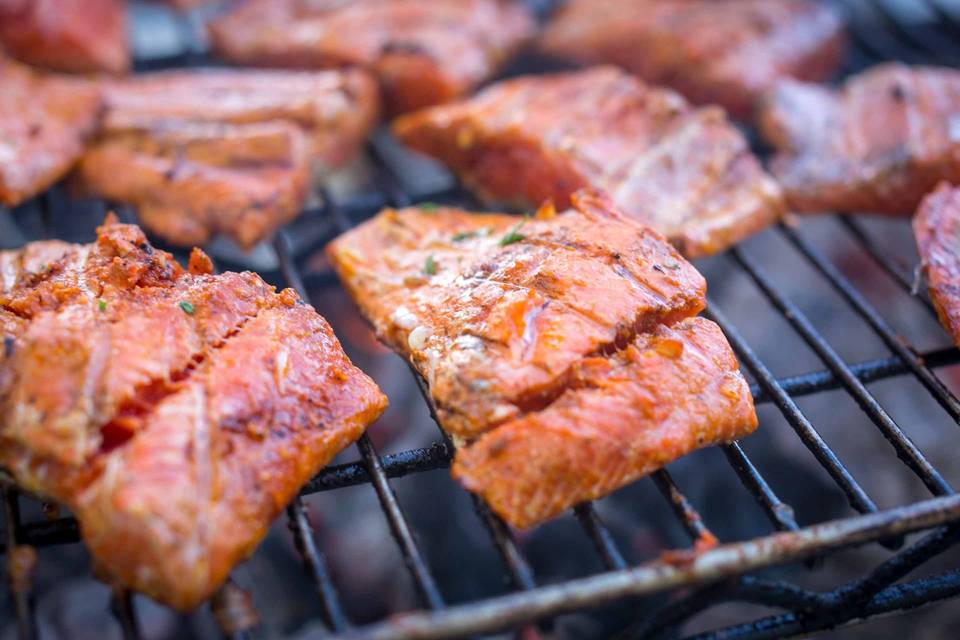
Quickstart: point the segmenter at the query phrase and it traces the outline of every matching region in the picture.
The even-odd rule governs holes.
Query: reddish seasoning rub
[[[78,518],[82,536],[98,565],[123,584],[184,611],[198,605],[221,585],[232,567],[252,553],[273,520],[306,481],[360,434],[386,407],[386,399],[373,382],[350,363],[326,322],[290,289],[278,293],[253,273],[212,274],[210,259],[195,249],[186,272],[167,254],[150,246],[139,228],[107,221],[91,245],[40,242],[0,254],[0,326],[5,338],[0,369],[0,463],[25,489],[64,503]]]
[[[960,189],[948,183],[942,183],[924,199],[913,220],[913,229],[921,261],[921,265],[931,298],[941,323],[956,343],[960,346]]]
[[[501,214],[472,214],[451,208],[389,210],[335,240],[328,248],[329,257],[348,290],[385,343],[411,362],[427,383],[441,425],[459,443],[452,474],[470,490],[483,496],[499,515],[515,526],[530,527],[581,501],[599,497],[699,447],[729,441],[752,432],[757,424],[749,391],[723,335],[711,321],[693,317],[704,307],[705,281],[659,234],[617,214],[606,199],[589,193],[574,195],[572,209],[559,214],[547,206],[529,220]],[[433,274],[424,272],[428,256],[434,264]]]
[[[622,212],[666,235],[689,258],[719,252],[777,220],[785,210],[780,188],[764,171],[742,135],[718,107],[694,108],[673,91],[646,86],[634,77],[613,67],[597,67],[579,72],[524,77],[495,84],[466,101],[436,107],[402,117],[395,122],[394,131],[405,143],[446,163],[458,174],[465,185],[487,201],[514,203],[531,209],[548,199],[561,208],[569,207],[571,194],[586,186],[608,193]]]
[[[130,59],[126,28],[126,2],[122,0],[0,0],[0,49],[5,49],[8,54],[29,64],[65,72],[98,72],[123,73],[129,69]]]
[[[105,83],[103,89],[106,111],[101,139],[84,157],[78,176],[86,189],[104,197],[137,206],[141,220],[150,231],[172,243],[183,246],[204,244],[220,232],[247,250],[298,215],[304,205],[313,170],[338,166],[353,157],[378,117],[377,85],[361,70],[309,72],[202,70],[151,74]]]
[[[778,152],[770,167],[783,187],[792,210],[803,212],[871,212],[910,216],[924,197],[942,180],[960,182],[960,72],[952,69],[884,64],[847,79],[838,90],[795,82],[783,82],[768,96],[760,117],[761,131]]]
[[[310,68],[357,66],[370,70],[380,80],[388,112],[396,114],[447,101],[467,93],[494,74],[533,33],[536,23],[520,1],[510,0],[312,0],[248,0],[210,23],[210,37],[214,51],[229,61],[247,65]]]
[[[823,2],[805,0],[570,0],[559,10],[540,40],[541,48],[549,54],[587,64],[613,63],[652,83],[670,86],[697,104],[721,104],[736,118],[751,119],[757,99],[778,81],[789,77],[818,82],[827,78],[839,67],[844,39],[841,19]]]
[[[0,204],[14,206],[44,191],[65,175],[80,157],[87,141],[96,128],[101,101],[95,86],[88,82],[34,72],[28,68],[0,56]]]

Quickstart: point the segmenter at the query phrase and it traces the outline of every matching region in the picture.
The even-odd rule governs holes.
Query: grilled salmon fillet
[[[326,322],[290,289],[278,293],[253,273],[211,274],[211,261],[196,249],[186,272],[166,253],[152,248],[138,227],[107,222],[92,245],[32,244],[21,250],[0,252],[0,318],[8,317],[0,369],[0,463],[26,489],[62,502],[75,514],[96,563],[119,582],[177,608],[188,610],[212,595],[234,565],[252,552],[271,522],[304,483],[380,415],[387,401],[373,382],[351,364]]]
[[[126,3],[122,0],[0,0],[0,47],[14,57],[30,64],[66,72],[91,72],[104,71],[114,73],[124,73],[131,65],[126,33]]]
[[[299,214],[308,192],[310,173],[306,139],[295,125],[281,121],[242,125],[211,123],[178,123],[143,131],[133,131],[109,135],[86,153],[79,166],[78,177],[86,189],[108,199],[134,205],[143,224],[158,237],[177,245],[204,244],[217,234],[226,235],[244,249],[250,249]]]
[[[960,189],[944,181],[923,200],[913,219],[912,225],[921,261],[921,267],[928,286],[929,293],[941,323],[960,346]]]
[[[405,115],[394,122],[393,131],[408,145],[447,163],[467,186],[488,202],[506,202],[534,208],[547,199],[563,209],[569,206],[571,195],[582,187],[602,190],[612,197],[618,209],[667,236],[689,258],[721,251],[779,219],[785,209],[781,192],[750,151],[746,140],[718,107],[695,108],[671,90],[650,87],[616,67],[597,67],[578,72],[516,78],[493,85],[470,99]]]
[[[103,127],[109,133],[130,130],[146,130],[175,123],[207,122],[239,125],[278,120],[290,121],[302,129],[309,139],[311,158],[322,168],[337,167],[353,158],[378,119],[379,101],[377,85],[371,76],[360,70],[324,71],[315,72],[202,69],[143,74],[103,83],[104,100],[107,110]]]
[[[952,69],[883,64],[848,79],[839,90],[796,82],[783,82],[766,98],[760,119],[761,131],[778,152],[771,165],[793,209],[804,212],[868,212],[911,215],[925,195],[942,180],[960,182],[960,73]]]
[[[106,109],[101,140],[83,157],[78,177],[86,189],[106,198],[135,205],[146,228],[175,245],[201,245],[220,232],[247,250],[298,215],[309,191],[312,170],[338,166],[353,157],[377,119],[378,103],[376,83],[360,70],[306,72],[202,70],[153,74],[105,83],[103,91]]]
[[[232,62],[250,65],[314,68],[359,66],[370,70],[380,79],[387,109],[393,114],[451,100],[464,94],[494,74],[533,32],[535,22],[519,1],[510,0],[290,0],[248,0],[209,24],[213,51]]]
[[[101,102],[96,87],[83,81],[36,73],[0,56],[0,204],[14,206],[45,190],[66,174],[79,158],[87,140],[96,128]]]
[[[331,243],[327,253],[348,290],[383,342],[405,357],[425,379],[442,428],[465,446],[456,453],[453,472],[467,488],[486,497],[495,511],[513,525],[527,528],[581,501],[604,494],[697,447],[746,435],[757,426],[750,395],[734,358],[718,330],[708,320],[692,319],[704,306],[705,280],[658,233],[614,213],[608,199],[583,191],[573,197],[573,209],[559,214],[544,206],[532,220],[499,214],[472,214],[455,209],[386,211]],[[506,471],[519,450],[509,443],[531,438],[525,454],[530,470],[523,474],[493,472],[492,458],[505,452]],[[563,476],[563,460],[552,457],[562,438],[581,438],[565,455],[577,460]],[[618,468],[596,461],[599,451],[623,445]],[[607,396],[605,415],[576,420],[595,410],[600,396]],[[519,509],[517,501],[534,493],[543,499]],[[532,431],[545,434],[540,442]]]
[[[783,77],[815,81],[827,79],[839,65],[844,41],[841,19],[821,1],[805,0],[570,0],[557,13],[540,38],[540,49],[551,55],[587,64],[608,63],[619,65],[649,82],[671,86],[696,104],[720,103],[736,118],[748,119],[753,116],[756,99]]]

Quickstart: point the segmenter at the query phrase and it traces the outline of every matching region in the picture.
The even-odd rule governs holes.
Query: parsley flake
[[[502,247],[524,240],[526,237],[518,232],[526,222],[526,217],[515,225],[500,239],[499,244]]]
[[[435,275],[437,272],[437,266],[435,261],[433,255],[429,255],[426,260],[424,267],[424,272],[428,275]]]
[[[460,242],[468,239],[487,236],[490,231],[489,227],[476,230],[459,232],[452,236],[452,242]]]
[[[416,205],[416,207],[425,212],[430,213],[437,211],[441,206],[439,204],[431,202],[424,202]]]
[[[195,311],[194,306],[190,302],[186,301],[180,301],[179,306],[183,311],[189,315],[193,315]]]
[[[105,311],[107,308],[107,303],[103,300],[102,299],[98,301],[98,307],[101,312]]]

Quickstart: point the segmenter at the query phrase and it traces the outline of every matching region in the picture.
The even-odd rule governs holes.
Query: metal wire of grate
[[[623,637],[673,637],[686,621],[719,602],[741,601],[778,608],[784,613],[700,634],[697,639],[790,637],[842,626],[960,595],[960,570],[901,582],[910,572],[959,541],[960,501],[952,486],[867,388],[867,383],[903,376],[913,377],[955,422],[960,423],[960,402],[933,371],[960,363],[960,350],[950,347],[921,352],[896,332],[885,318],[813,242],[786,225],[776,231],[800,258],[816,270],[889,350],[891,355],[848,364],[749,251],[737,247],[724,258],[748,280],[824,365],[821,371],[777,379],[720,306],[711,301],[707,315],[722,327],[745,369],[754,377],[751,389],[758,405],[772,404],[859,515],[800,528],[790,505],[780,498],[739,443],[722,447],[728,466],[769,521],[770,534],[754,540],[709,548],[714,533],[667,470],[656,472],[651,480],[691,540],[706,549],[683,558],[661,558],[632,567],[593,504],[576,506],[575,521],[592,544],[604,572],[547,586],[539,583],[530,562],[509,528],[475,497],[472,505],[483,523],[512,586],[510,593],[449,607],[390,480],[449,466],[454,447],[444,434],[430,446],[381,456],[366,435],[357,443],[358,461],[326,467],[302,489],[301,496],[370,483],[423,608],[373,625],[354,627],[345,611],[325,557],[315,539],[300,496],[287,509],[288,524],[306,572],[315,587],[319,616],[333,635],[351,638],[446,638],[488,632],[555,617],[562,613],[593,608],[619,599],[649,595],[683,587],[700,588],[638,620]],[[843,389],[886,440],[902,464],[920,480],[933,498],[882,511],[799,406],[798,398]],[[333,286],[333,280],[319,279],[306,285],[302,267],[307,253],[375,212],[381,205],[404,206],[420,200],[472,203],[464,193],[410,194],[388,155],[374,141],[367,151],[375,171],[376,193],[344,201],[321,189],[321,207],[305,213],[298,224],[314,227],[309,244],[298,243],[290,229],[279,231],[272,245],[283,281],[307,300],[316,286]],[[853,47],[845,68],[849,72],[883,59],[898,59],[912,62],[960,63],[960,48],[951,40],[960,30],[957,14],[942,1],[925,1],[936,37],[917,36],[892,2],[839,2],[849,14]],[[33,548],[79,542],[79,530],[73,518],[21,523],[18,492],[2,475],[5,531],[0,549],[5,554],[20,639],[37,637],[29,583],[19,565]],[[821,558],[839,549],[876,542],[890,549],[901,549],[905,534],[930,529],[924,538],[893,555],[865,576],[828,592],[810,591],[785,581],[745,575],[772,565]],[[57,189],[13,213],[0,211],[0,220],[24,241],[54,235],[57,220],[71,205]],[[855,217],[839,220],[852,241],[904,291],[912,292],[915,278],[908,266],[885,252]],[[110,605],[125,638],[140,638],[140,626],[129,592],[116,591]],[[204,60],[191,45],[183,56],[142,62],[138,68],[175,67]],[[919,296],[916,305],[932,313],[929,301]],[[243,637],[247,630],[230,630],[230,637]]]

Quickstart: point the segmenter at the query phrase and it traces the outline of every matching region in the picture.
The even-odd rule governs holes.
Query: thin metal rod
[[[141,635],[131,592],[123,588],[115,588],[111,596],[110,608],[112,613],[120,625],[123,638],[126,640],[138,640]]]
[[[767,393],[802,441],[847,497],[849,504],[857,511],[863,513],[877,512],[877,507],[826,443],[789,395],[784,390],[759,358],[715,304],[709,303],[705,315],[713,320],[720,326],[740,360]]]
[[[574,512],[576,517],[592,542],[606,569],[611,570],[623,569],[628,565],[616,545],[611,533],[602,522],[592,503],[585,503],[575,507]]]
[[[901,288],[922,305],[925,310],[935,319],[937,319],[936,311],[931,302],[924,291],[914,293],[916,274],[910,270],[898,260],[882,249],[860,224],[852,216],[836,216],[841,225],[845,227],[856,242]]]
[[[20,513],[17,490],[9,486],[3,485],[0,489],[2,493],[5,524],[5,536],[7,548],[12,551],[7,556],[8,581],[17,623],[17,636],[19,640],[36,640],[37,634],[33,606],[29,585],[30,575],[23,576],[22,571],[29,571],[31,567],[18,566],[20,559],[17,555],[19,550],[20,522]]]
[[[694,542],[708,543],[717,541],[715,537],[705,525],[701,516],[679,489],[666,469],[661,469],[651,475],[652,479],[660,493],[665,498],[676,517],[680,520],[688,534]]]
[[[917,475],[934,495],[944,495],[953,493],[953,489],[915,444],[902,430],[856,376],[846,363],[820,334],[803,312],[778,289],[760,265],[738,248],[731,251],[732,258],[750,277],[766,297],[825,364],[842,382],[844,387],[896,451],[897,456]]]
[[[744,486],[758,502],[775,528],[780,531],[792,531],[798,529],[793,509],[779,499],[742,449],[739,443],[735,442],[722,447],[723,452]]]
[[[386,475],[379,457],[374,446],[367,435],[363,434],[357,441],[356,445],[366,466],[382,509],[416,588],[424,604],[431,609],[443,609],[444,602],[426,562],[414,539],[412,531]],[[274,245],[282,272],[289,285],[297,291],[303,300],[309,302],[310,298],[289,249],[289,239],[283,230],[276,235]]]
[[[348,619],[340,603],[339,597],[332,581],[323,556],[317,548],[302,499],[298,495],[287,508],[288,525],[294,537],[294,544],[312,581],[319,592],[324,620],[329,628],[338,632],[345,630],[350,626]]]
[[[787,533],[779,533],[747,542],[719,546],[699,554],[688,563],[673,563],[663,560],[656,560],[633,568],[571,580],[561,584],[540,587],[531,591],[513,593],[432,613],[416,612],[396,616],[384,622],[355,630],[342,636],[351,640],[425,640],[460,637],[499,630],[527,621],[598,606],[621,598],[647,595],[685,585],[703,584],[769,566],[797,561],[829,550],[863,544],[875,540],[897,536],[960,519],[960,496],[948,496],[867,515],[824,523]]]
[[[824,255],[792,229],[784,225],[779,225],[781,232],[831,284],[860,316],[866,321],[887,346],[907,367],[927,389],[954,420],[960,423],[960,402],[943,384],[923,361],[908,341],[891,328],[879,313]]]

